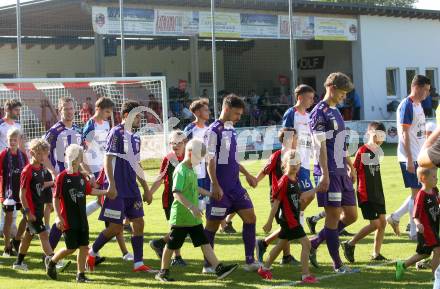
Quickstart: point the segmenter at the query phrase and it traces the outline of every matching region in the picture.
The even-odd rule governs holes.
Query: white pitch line
[[[286,283],[285,283],[266,288],[267,289],[279,288],[284,287],[293,287],[301,284],[305,284],[301,281],[294,281]],[[349,275],[358,273],[362,273],[360,272],[352,272],[354,273],[339,274],[335,273],[335,274],[324,275],[316,278],[320,281],[327,279],[334,278],[340,276]],[[386,262],[377,264],[367,265],[361,267],[372,269],[376,269],[375,268],[393,264],[397,261],[395,260],[391,260]]]
[[[302,281],[294,281],[282,284],[281,284],[266,288],[266,289],[270,289],[284,287],[293,287],[297,285],[304,284]],[[323,280],[341,276],[354,274],[361,273],[359,272],[352,272],[354,273],[337,274],[337,273],[326,275],[324,275],[316,278],[320,281]]]
[[[394,264],[398,261],[396,260],[389,260],[391,261],[387,261],[383,263],[375,264],[374,263],[369,265],[366,265],[363,267],[367,268],[371,268],[373,269],[377,267],[380,267],[388,265]]]

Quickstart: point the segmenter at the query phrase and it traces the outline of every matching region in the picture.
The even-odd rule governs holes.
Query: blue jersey
[[[315,107],[311,113],[310,118],[312,133],[318,141],[326,140],[327,156],[327,161],[329,174],[338,175],[347,175],[346,153],[347,141],[344,121],[339,111],[336,107],[330,107],[326,101],[320,101]],[[314,174],[318,176],[322,175],[321,169],[319,165],[319,159],[316,155],[315,159]],[[317,147],[316,151],[319,151],[319,147]]]
[[[65,169],[65,161],[64,154],[67,147],[71,144],[75,144],[82,145],[82,137],[80,128],[74,124],[71,128],[67,128],[61,120],[55,124],[46,132],[45,136],[45,140],[49,143],[50,147],[49,159],[56,172],[59,173]]]
[[[209,156],[215,158],[216,162],[216,172],[217,178],[222,189],[225,194],[242,194],[246,192],[240,183],[239,174],[239,164],[237,158],[238,157],[237,150],[237,133],[233,127],[225,127],[225,124],[221,120],[216,120],[209,126],[205,137]]]
[[[107,142],[105,150],[107,155],[112,155],[116,158],[113,166],[114,178],[117,192],[119,197],[126,198],[134,198],[140,196],[140,191],[137,185],[136,171],[135,170],[139,164],[140,160],[140,146],[141,142],[139,136],[124,130],[124,125],[120,124],[112,128],[107,138]]]

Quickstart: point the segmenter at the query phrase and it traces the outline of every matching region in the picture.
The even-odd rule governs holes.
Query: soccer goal
[[[113,126],[121,122],[120,114],[122,103],[127,100],[135,100],[145,107],[140,128],[138,132],[141,136],[143,149],[141,155],[142,159],[161,157],[157,153],[164,153],[166,148],[166,141],[169,128],[168,121],[168,98],[165,77],[132,77],[128,78],[62,78],[28,79],[0,79],[0,115],[4,116],[3,106],[7,99],[19,99],[22,104],[20,120],[26,139],[29,140],[43,136],[50,127],[59,120],[58,109],[58,100],[62,97],[70,97],[74,99],[76,111],[74,123],[82,128],[87,120],[93,115],[95,101],[100,97],[110,97],[116,105],[111,121]]]

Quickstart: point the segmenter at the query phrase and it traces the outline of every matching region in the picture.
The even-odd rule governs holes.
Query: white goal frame
[[[112,84],[122,85],[122,102],[128,99],[125,95],[125,89],[124,82],[127,82],[127,85],[138,82],[161,81],[161,86],[160,90],[161,96],[159,99],[161,101],[162,111],[162,117],[161,124],[163,128],[163,153],[166,154],[167,150],[168,137],[170,128],[169,127],[168,103],[169,101],[168,90],[165,76],[156,76],[152,77],[101,77],[79,78],[18,78],[0,79],[0,94],[5,92],[6,90],[5,84],[16,84],[20,87],[20,84],[34,84],[38,83],[43,85],[47,85],[50,90],[50,84],[63,83],[99,83],[111,85]],[[18,95],[19,100],[21,99],[20,95],[24,89],[19,89],[10,93]]]

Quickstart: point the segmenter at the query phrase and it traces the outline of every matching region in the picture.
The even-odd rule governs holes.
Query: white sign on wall
[[[163,36],[189,36],[198,34],[202,37],[211,37],[211,13],[207,11],[199,11],[156,9],[124,8],[124,31],[126,35]],[[288,15],[260,14],[225,12],[220,11],[215,13],[215,29],[217,37],[252,39],[260,38],[275,39],[289,39],[289,20]],[[358,25],[356,18],[340,18],[305,16],[293,16],[293,34],[295,39],[337,40],[342,41],[357,41]],[[113,7],[92,6],[93,29],[97,34],[114,35],[120,34],[119,8]]]

